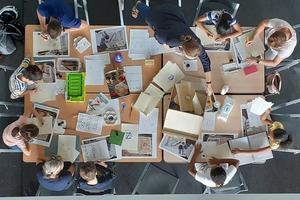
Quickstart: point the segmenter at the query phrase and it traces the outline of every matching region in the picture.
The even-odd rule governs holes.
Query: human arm
[[[271,125],[273,122],[273,121],[269,119],[269,116],[271,112],[271,108],[270,108],[264,112],[260,117],[261,122],[267,125]]]
[[[25,141],[25,146],[20,147],[20,148],[25,155],[28,156],[31,154],[31,150],[30,145],[26,142]]]
[[[201,156],[202,151],[201,148],[202,150],[202,145],[200,144],[196,144],[195,146],[194,153],[188,167],[188,172],[191,176],[195,177],[195,176],[197,172],[195,166],[196,159],[200,154]]]
[[[247,39],[246,44],[247,45],[251,45],[255,37],[257,37],[260,33],[264,31],[264,30],[268,25],[269,21],[270,20],[266,19],[262,21],[256,28],[253,34]]]
[[[196,22],[197,27],[199,27],[202,31],[206,33],[206,34],[209,38],[213,38],[214,37],[213,33],[210,32],[205,26],[205,21],[207,21],[207,16],[205,15],[203,15],[199,17]]]
[[[237,148],[231,150],[232,153],[235,154],[241,154],[245,155],[252,154],[261,154],[267,151],[271,150],[272,149],[268,146],[266,147],[256,149],[246,150],[245,150]]]
[[[41,28],[41,38],[42,36],[45,40],[49,39],[49,37],[47,31],[46,17],[41,15],[39,11],[38,10],[37,8],[37,14],[38,18]]]
[[[275,67],[279,64],[285,59],[277,56],[272,60],[269,60],[261,59],[253,57],[247,58],[247,60],[246,60],[249,65],[258,64],[271,67]]]
[[[207,85],[207,93],[210,94],[214,91],[212,91],[211,76],[211,63],[209,58],[206,52],[202,46],[201,47],[201,54],[200,52],[199,58],[203,66],[204,71],[205,75],[205,77]]]
[[[236,167],[237,169],[239,166],[239,160],[235,159],[221,159],[213,157],[209,159],[208,163],[212,165],[218,165],[222,163],[228,163],[228,165],[232,165]]]

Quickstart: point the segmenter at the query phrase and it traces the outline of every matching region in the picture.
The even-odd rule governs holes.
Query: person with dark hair
[[[272,121],[269,117],[271,113],[271,109],[268,109],[267,111],[262,114],[260,118],[263,123],[267,125],[268,125],[268,135],[270,146],[267,147],[250,150],[239,149],[239,148],[232,149],[232,153],[237,154],[257,153],[259,154],[269,150],[269,149],[274,150],[281,148],[285,149],[286,148],[291,145],[292,141],[292,137],[285,130],[283,124],[277,121]]]
[[[164,4],[157,7],[149,7],[145,4],[138,0],[135,5],[132,9],[132,16],[135,18],[140,17],[145,20],[148,25],[149,36],[154,36],[157,41],[162,44],[167,48],[171,48],[178,47],[179,53],[189,59],[196,59],[198,56],[202,64],[206,77],[207,87],[207,91],[209,94],[212,93],[211,79],[211,66],[210,60],[205,50],[202,45],[200,40],[190,28],[186,21],[184,16],[180,10],[178,6],[171,4]]]
[[[45,162],[38,164],[39,169],[36,175],[39,183],[42,187],[48,190],[53,191],[64,191],[68,189],[74,184],[74,180],[75,166],[72,164],[67,166],[62,159],[62,157],[57,155],[58,156],[53,156]]]
[[[37,89],[35,87],[35,82],[41,80],[42,78],[42,71],[38,66],[30,64],[30,60],[29,58],[25,58],[22,62],[21,64],[14,72],[11,76],[9,80],[9,89],[11,93],[10,97],[12,98],[10,99],[16,99],[25,96],[26,94],[30,94],[35,93]]]
[[[269,48],[265,54],[265,58],[261,59],[253,57],[247,59],[248,64],[259,64],[271,67],[275,67],[283,61],[284,59],[289,57],[293,52],[296,46],[297,42],[296,32],[292,26],[287,22],[283,20],[275,18],[273,19],[266,19],[261,22],[256,28],[254,32],[251,37],[247,40],[246,45],[251,45],[255,37],[259,36],[265,30],[265,43]]]
[[[29,142],[36,137],[39,133],[39,129],[36,125],[32,124],[27,124],[28,120],[28,118],[31,114],[32,113],[38,118],[41,124],[43,123],[43,119],[40,117],[35,109],[34,109],[29,113],[25,113],[21,116],[20,116],[18,120],[12,123],[5,128],[2,135],[3,141],[9,148],[16,150],[20,150],[26,155],[30,155],[31,150],[30,149]]]
[[[213,10],[215,11],[210,11],[201,16],[199,16],[196,22],[197,27],[198,27],[203,31],[205,32],[208,37],[213,38],[217,41],[220,42],[224,42],[229,39],[237,37],[242,34],[242,30],[240,26],[237,22],[236,20],[231,14],[224,10]],[[205,27],[205,24],[211,25],[215,25],[216,31],[218,35],[215,35],[209,30]]]
[[[41,26],[42,35],[41,35],[45,40],[49,39],[49,35],[52,39],[58,38],[56,37],[60,36],[63,31],[69,31],[81,29],[87,27],[87,25],[86,21],[82,20],[79,19],[75,17],[74,9],[69,5],[64,2],[64,0],[45,0],[38,6],[37,11],[38,18]]]
[[[92,162],[88,162],[80,164],[80,169],[79,173],[81,178],[79,180],[78,189],[85,192],[92,193],[99,193],[107,191],[112,189],[112,185],[113,181],[116,177],[110,168],[105,162],[101,161],[97,161],[96,163]]]
[[[200,156],[202,152],[201,147],[202,149],[202,145],[197,143],[195,146],[194,153],[190,162],[189,165],[188,171],[190,175],[194,177],[196,180],[209,187],[221,187],[227,184],[234,176],[239,166],[239,161],[235,159],[220,159],[213,157],[212,158],[207,161],[209,162],[196,163],[196,159]]]

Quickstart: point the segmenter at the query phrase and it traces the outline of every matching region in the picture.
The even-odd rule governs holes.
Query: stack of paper
[[[78,116],[76,127],[76,131],[85,132],[101,135],[101,133],[103,122],[103,117],[96,116],[92,115],[85,114],[83,113],[79,113]]]
[[[58,140],[58,147],[57,154],[61,156],[64,161],[68,161],[73,163],[76,159],[78,156],[80,152],[76,150],[76,136],[66,135],[59,135]]]
[[[258,97],[256,98],[251,102],[251,106],[250,111],[251,112],[254,114],[258,115],[262,115],[267,109],[271,108],[273,104],[272,102],[268,102],[263,99],[264,98]]]
[[[85,59],[86,76],[86,80],[85,81],[86,85],[104,85],[104,70],[105,64],[104,60],[98,59]]]
[[[128,66],[124,67],[125,75],[129,88],[130,93],[135,92],[139,92],[143,90],[143,86],[142,71],[142,67],[140,66]]]
[[[133,59],[134,60],[140,60],[149,58],[151,55],[155,55],[164,53],[168,52],[162,45],[158,43],[154,37],[150,38],[149,39],[149,34],[147,30],[130,29],[130,38],[129,53],[129,57]]]

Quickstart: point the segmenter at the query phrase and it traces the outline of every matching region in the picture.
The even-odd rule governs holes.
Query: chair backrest
[[[148,163],[145,167],[132,193],[133,194],[174,194],[179,181],[178,177],[177,177],[170,173],[152,164]]]
[[[248,191],[248,187],[247,186],[240,170],[237,171],[237,172],[230,182],[226,185],[222,187],[218,188],[210,188],[210,193],[223,194],[235,194],[243,192]]]

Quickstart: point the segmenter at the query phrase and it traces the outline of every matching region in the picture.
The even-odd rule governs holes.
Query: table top
[[[241,135],[242,137],[241,116],[240,105],[249,102],[255,98],[260,96],[258,95],[231,95],[232,99],[233,97],[234,104],[233,108],[231,112],[227,121],[228,122],[224,122],[224,121],[220,119],[216,119],[215,125],[215,129],[214,133],[238,133],[240,137]],[[164,151],[163,154],[163,158],[165,162],[172,163],[184,163],[185,161],[176,157],[176,156]],[[221,102],[222,105],[226,96],[218,95],[216,95],[216,99]],[[166,95],[164,99],[164,101],[170,101],[170,97]],[[167,102],[163,102],[164,106],[165,105],[169,104]],[[164,109],[165,113],[167,109]],[[204,131],[207,132],[212,132],[210,131]]]
[[[58,118],[67,120],[67,129],[65,134],[75,135],[79,135],[81,139],[83,139],[100,136],[92,134],[75,131],[77,119],[76,115],[80,112],[86,113],[87,102],[79,103],[69,103],[65,102],[64,95],[56,95],[56,101],[49,101],[43,104],[61,109]],[[142,66],[143,80],[143,84],[144,90],[151,82],[153,77],[157,74],[161,67],[161,55],[153,56],[151,57],[155,64],[150,66],[145,64],[145,60],[134,61],[128,58],[128,51],[121,51],[124,58],[123,65],[126,66]],[[121,112],[121,119],[122,123],[139,123],[139,112],[131,108],[132,104],[136,101],[139,95],[138,93],[133,93],[127,96],[119,98],[120,103],[126,104],[126,106]],[[92,47],[88,48],[83,54],[79,54],[72,44],[73,39],[79,36],[85,36],[90,42],[90,29],[103,27],[105,26],[92,26],[83,30],[70,32],[70,57],[78,57],[84,65],[84,56],[92,54]],[[41,30],[39,25],[27,25],[25,32],[25,56],[32,57],[33,51],[32,32]],[[30,156],[23,155],[24,162],[35,162],[39,159],[44,159],[44,151],[45,147],[38,145],[30,144],[32,151]],[[100,91],[108,95],[108,89],[107,84],[103,86],[87,86],[86,100],[93,99]],[[162,151],[157,147],[157,158],[126,158],[116,161],[119,162],[160,162],[162,159]],[[157,143],[158,145],[162,137],[162,102],[160,102],[157,107],[159,108],[159,115],[157,135]],[[103,127],[101,135],[108,135],[112,129],[121,130],[121,125],[116,126],[111,126]],[[24,101],[24,106],[25,112],[32,108],[32,102],[30,102],[30,96],[26,95]],[[126,27],[127,31],[127,36],[129,36],[130,29],[148,29],[145,27],[141,27],[132,26]],[[113,58],[113,52],[109,57]],[[82,154],[80,159],[82,161]]]
[[[234,53],[230,52],[207,52],[208,55],[211,61],[211,72],[212,88],[215,93],[220,93],[224,85],[228,85],[230,88],[229,93],[234,94],[260,94],[264,92],[265,88],[264,66],[260,65],[257,66],[258,70],[257,72],[247,75],[245,75],[243,70],[237,70],[239,71],[224,74],[222,67],[223,64],[228,63],[232,60],[236,60],[235,59]],[[202,65],[198,57],[197,59],[198,67],[197,71],[185,71],[183,66],[184,58],[183,56],[179,56],[174,53],[167,53],[163,55],[163,62],[164,64],[169,61],[176,63],[182,70],[186,75],[190,75],[194,76],[205,77]]]

